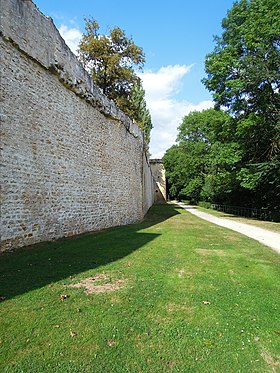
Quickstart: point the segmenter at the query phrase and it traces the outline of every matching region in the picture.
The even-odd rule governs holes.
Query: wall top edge
[[[57,75],[60,81],[68,88],[87,101],[105,115],[121,122],[134,137],[139,138],[143,141],[143,133],[136,123],[131,122],[133,121],[118,108],[113,101],[108,99],[99,89],[73,53],[67,45],[50,17],[44,15],[31,0],[6,0],[1,3],[0,31],[3,38],[13,43],[16,47],[41,65],[46,69]]]

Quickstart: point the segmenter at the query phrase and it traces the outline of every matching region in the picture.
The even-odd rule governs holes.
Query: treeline
[[[169,193],[174,197],[190,199],[194,202],[201,200],[215,203],[268,209],[273,212],[274,220],[280,220],[280,82],[280,12],[279,1],[271,0],[242,0],[235,3],[222,22],[223,33],[221,37],[215,37],[215,50],[206,56],[205,67],[207,76],[203,81],[206,87],[212,92],[216,108],[188,114],[180,126],[176,145],[172,146],[165,154],[164,160],[169,186]]]

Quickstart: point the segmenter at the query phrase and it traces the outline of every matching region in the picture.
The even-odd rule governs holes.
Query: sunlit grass
[[[204,221],[173,205],[161,205],[153,207],[143,223],[111,229],[98,233],[41,245],[0,256],[0,295],[7,298],[0,305],[1,315],[0,333],[1,339],[0,371],[7,372],[167,372],[266,372],[279,370],[280,333],[279,318],[280,257],[270,249],[248,238]],[[112,288],[102,293],[86,294],[83,288],[74,288],[68,285],[76,284],[88,278],[96,278],[96,285],[111,284]],[[114,284],[121,279],[121,286],[114,288]]]

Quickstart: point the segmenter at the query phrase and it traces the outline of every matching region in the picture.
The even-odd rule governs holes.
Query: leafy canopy
[[[99,25],[97,21],[91,18],[85,19],[86,24],[85,28],[86,30],[79,45],[79,58],[90,75],[102,92],[115,102],[124,112],[137,122],[144,132],[146,141],[149,142],[150,132],[152,127],[150,114],[146,107],[145,94],[140,79],[136,74],[135,69],[142,69],[145,61],[143,49],[135,44],[132,37],[128,38],[123,30],[118,27],[110,28],[108,35],[101,35],[99,32]]]
[[[217,106],[225,106],[234,114],[248,113],[252,112],[274,117],[279,111],[279,94],[280,60],[279,56],[280,38],[280,10],[279,1],[271,0],[243,0],[235,3],[222,22],[223,33],[221,37],[215,36],[216,45],[214,51],[206,56],[205,67],[208,77],[203,80],[207,88],[213,92],[213,96]]]
[[[133,67],[143,67],[145,60],[142,48],[136,46],[132,38],[126,37],[125,32],[118,27],[109,30],[109,35],[99,35],[99,25],[95,19],[85,19],[86,23],[86,32],[83,36],[79,46],[79,55],[80,59],[91,74],[97,85],[101,88],[102,92],[112,99],[116,99],[120,95],[128,96],[134,84],[138,79]]]
[[[185,117],[179,129],[178,144],[167,151],[164,160],[170,184],[170,194],[181,197],[235,205],[268,208],[275,213],[276,220],[280,218],[280,104],[280,9],[279,0],[241,0],[234,4],[222,22],[223,34],[215,38],[215,49],[206,56],[205,67],[207,77],[202,81],[213,94],[216,110],[209,110],[199,113],[192,113]]]
[[[130,96],[130,103],[128,111],[128,115],[135,120],[143,131],[146,144],[149,144],[150,140],[150,134],[152,127],[153,129],[152,123],[151,116],[146,104],[145,97],[145,92],[142,85],[140,78],[133,87]]]
[[[193,112],[184,117],[183,121],[179,128],[179,133],[177,139],[177,144],[170,148],[165,154],[163,159],[166,172],[170,187],[170,195],[187,198],[196,201],[203,199],[208,200],[212,199],[219,202],[235,191],[235,186],[232,182],[232,178],[237,165],[240,160],[240,154],[239,145],[232,140],[232,126],[234,125],[229,114],[219,110],[211,109],[200,112]]]
[[[216,107],[224,107],[232,116],[235,123],[234,140],[238,143],[242,154],[242,159],[236,177],[236,181],[244,189],[242,193],[247,196],[247,203],[260,207],[267,207],[273,210],[280,210],[280,122],[279,118],[280,110],[280,10],[279,1],[271,0],[241,0],[234,4],[222,22],[223,32],[221,36],[215,38],[216,44],[214,51],[206,56],[205,67],[207,76],[203,81],[207,88],[212,92]]]

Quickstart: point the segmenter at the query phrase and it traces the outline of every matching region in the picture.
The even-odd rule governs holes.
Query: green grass
[[[280,233],[280,223],[260,220],[247,218],[243,217],[214,210],[205,208],[203,207],[197,206],[198,209],[202,211],[210,214],[214,216],[226,218],[234,221],[243,223],[255,226],[261,228],[269,230],[275,232]]]
[[[280,256],[261,244],[239,234],[208,223],[173,205],[159,205],[153,207],[142,223],[40,245],[0,255],[0,295],[7,297],[0,305],[0,372],[72,372],[275,372],[279,369],[280,334],[279,315]],[[87,295],[82,289],[68,286],[91,276],[98,278],[98,285],[121,283],[121,287],[109,292]],[[60,295],[68,295],[64,300]]]

